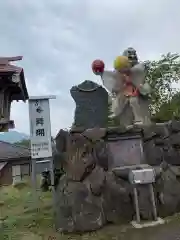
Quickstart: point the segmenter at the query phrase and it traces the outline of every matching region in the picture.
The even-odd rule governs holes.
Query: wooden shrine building
[[[14,121],[10,119],[11,107],[11,105],[12,101],[16,100],[17,101],[21,100],[25,102],[29,97],[28,96],[28,92],[26,86],[23,68],[12,65],[11,62],[16,61],[22,60],[22,56],[19,56],[15,57],[0,57],[0,132],[4,132],[9,130],[10,128],[14,128]]]

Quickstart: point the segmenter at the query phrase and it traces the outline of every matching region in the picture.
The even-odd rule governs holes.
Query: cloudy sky
[[[87,79],[96,81],[100,84],[100,80],[93,75],[91,71],[91,63],[94,59],[99,58],[103,59],[106,64],[107,68],[111,68],[113,59],[127,47],[131,46],[137,49],[139,56],[142,60],[159,58],[163,53],[172,52],[180,52],[180,2],[175,0],[97,0],[15,0],[1,0],[0,9],[0,56],[9,56],[24,55],[23,61],[19,64],[24,68],[29,95],[43,95],[52,94],[57,96],[57,99],[51,101],[51,110],[52,130],[53,136],[61,128],[65,128],[71,126],[73,119],[73,113],[75,105],[69,94],[69,90],[73,84],[77,84]],[[18,102],[13,104],[11,118],[15,120],[17,130],[25,133],[29,133],[29,127],[28,104]]]

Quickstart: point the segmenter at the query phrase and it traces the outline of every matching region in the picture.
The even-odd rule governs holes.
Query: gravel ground
[[[56,233],[52,225],[53,221],[53,216],[51,211],[52,207],[51,205],[52,199],[50,192],[46,193],[41,193],[41,206],[40,211],[34,211],[33,195],[31,193],[29,187],[19,190],[11,187],[7,188],[1,188],[0,195],[1,193],[1,199],[5,201],[5,204],[2,210],[8,217],[8,221],[5,228],[0,228],[0,240],[31,240],[29,239],[38,240],[80,240],[147,240],[180,240],[180,213],[172,217],[167,219],[168,223],[154,227],[149,228],[137,229],[133,228],[129,225],[124,226],[120,225],[111,225],[107,226],[96,232],[81,234],[71,235],[73,234],[63,235]]]
[[[125,239],[130,240],[168,240],[180,240],[180,221],[176,220],[178,221],[173,221],[170,223],[165,224],[157,227],[148,228],[140,229],[142,230],[132,229],[130,230],[125,233],[122,237],[116,239],[120,239],[125,240]]]

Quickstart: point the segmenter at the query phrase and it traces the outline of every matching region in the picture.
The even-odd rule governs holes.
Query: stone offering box
[[[129,182],[132,184],[150,184],[155,182],[155,172],[153,168],[152,169],[148,168],[150,169],[146,168],[148,169],[142,169],[134,170],[130,171],[129,176]]]

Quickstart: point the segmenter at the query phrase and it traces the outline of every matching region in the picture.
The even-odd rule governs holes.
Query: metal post
[[[154,220],[157,221],[157,211],[156,206],[154,193],[153,186],[152,184],[149,184],[150,193],[151,197],[152,207],[153,205],[153,210]]]
[[[134,197],[135,205],[136,213],[136,217],[137,223],[140,223],[140,213],[139,208],[138,195],[136,186],[135,185],[133,189],[134,193]]]
[[[38,159],[52,158],[52,146],[51,131],[50,110],[49,103],[49,99],[55,99],[55,96],[35,96],[33,97],[29,97],[29,110],[30,126],[31,146],[32,168],[32,181],[34,193],[35,204],[39,207],[39,195],[37,192],[36,165],[37,158]],[[52,160],[50,161],[51,167],[51,180],[54,186],[54,171],[53,162]],[[54,189],[52,189],[53,193],[53,199],[54,197]]]
[[[52,203],[54,210],[55,213],[56,211],[56,205],[55,190],[55,184],[54,186],[55,183],[54,178],[55,180],[54,169],[54,165],[53,156],[50,160],[50,173],[51,179],[52,193],[52,197],[53,203]]]
[[[32,187],[33,191],[34,203],[35,207],[34,208],[38,210],[39,210],[39,199],[37,191],[37,184],[36,169],[36,159],[31,159],[32,166],[31,173]]]

